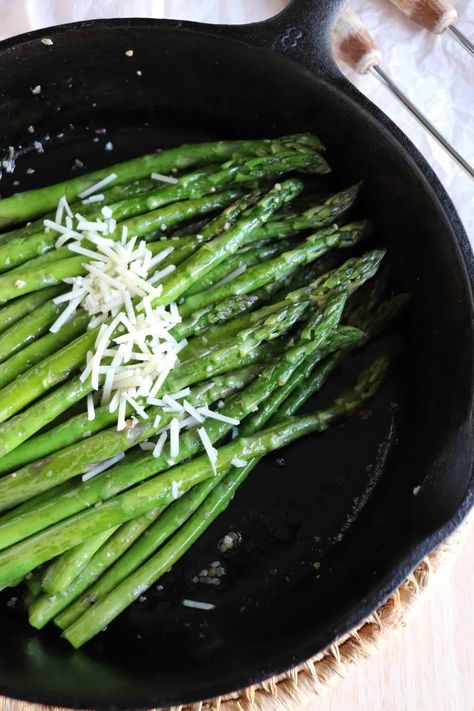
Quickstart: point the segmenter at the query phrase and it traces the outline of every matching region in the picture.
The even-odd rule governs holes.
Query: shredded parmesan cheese
[[[242,468],[246,466],[248,462],[246,460],[236,457],[235,457],[231,460],[231,464],[235,467],[238,468]]]
[[[115,456],[98,464],[90,469],[87,473],[82,476],[82,481],[86,481],[94,477],[113,466],[117,462],[124,458],[125,454],[123,452]]]
[[[215,605],[211,603],[200,602],[187,599],[182,599],[182,605],[186,607],[208,611],[214,609]]]
[[[197,431],[210,462],[214,475],[216,474],[216,466],[217,458],[218,454],[216,449],[214,448],[204,427],[200,427]]]
[[[175,178],[171,176],[168,176],[157,173],[151,173],[150,177],[154,180],[162,182],[171,184],[175,184],[178,183],[178,179]]]
[[[110,175],[104,178],[88,188],[81,192],[78,196],[81,200],[95,193],[110,183],[114,181],[117,177],[116,173],[111,173]]]

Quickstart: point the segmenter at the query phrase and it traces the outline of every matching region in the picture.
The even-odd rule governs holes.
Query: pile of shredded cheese
[[[57,248],[66,245],[70,251],[85,258],[83,265],[88,274],[63,280],[72,287],[53,301],[66,306],[49,330],[56,333],[81,308],[90,316],[88,328],[99,328],[93,351],[88,353],[86,365],[80,376],[83,382],[89,377],[94,391],[87,398],[88,419],[94,420],[96,404],[108,406],[110,412],[117,412],[117,429],[121,430],[149,417],[146,406],[158,406],[166,413],[174,413],[168,426],[159,429],[160,415],[155,417],[153,426],[156,430],[156,438],[140,443],[142,449],[152,451],[154,457],[160,456],[168,440],[171,460],[178,457],[182,430],[198,426],[197,431],[214,473],[216,473],[217,455],[203,424],[210,417],[237,426],[239,421],[205,407],[194,407],[186,398],[190,392],[189,387],[175,394],[158,397],[168,376],[179,360],[179,353],[188,342],[184,339],[177,341],[172,334],[172,328],[181,322],[178,306],[173,302],[166,307],[153,305],[154,300],[161,295],[163,288],[161,281],[176,268],[173,264],[161,265],[173,252],[173,247],[164,248],[154,257],[144,241],[128,235],[126,227],[122,227],[119,240],[115,234],[117,227],[110,206],[101,207],[101,218],[90,220],[78,213],[73,213],[64,195],[59,201],[54,220],[44,220],[45,229],[58,232]],[[89,204],[103,199],[103,194],[97,192],[117,177],[113,174],[81,193],[82,204]],[[123,454],[101,463],[91,469],[83,478],[89,479],[116,463]],[[236,460],[233,466],[245,466],[245,460]],[[173,489],[173,498],[180,496],[179,487]]]

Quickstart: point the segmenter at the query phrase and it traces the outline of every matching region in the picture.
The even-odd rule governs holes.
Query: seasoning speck
[[[104,149],[107,151],[112,151],[114,147],[112,141],[111,143],[110,141],[105,144]]]
[[[44,153],[44,148],[40,141],[34,141],[33,145],[35,149],[38,153]]]
[[[31,88],[31,92],[35,95],[37,95],[41,93],[41,85],[37,85]]]
[[[133,57],[134,53],[134,51],[133,49],[129,49],[125,51],[125,55],[128,57]]]
[[[413,491],[413,495],[416,496],[418,495],[421,489],[421,486],[419,485],[415,487],[414,487]]]
[[[7,601],[6,606],[7,608],[11,608],[15,607],[18,600],[18,598],[16,597],[12,597]]]
[[[137,70],[136,74],[138,75],[136,76],[142,76],[142,72],[141,70]]]
[[[230,531],[220,540],[218,544],[218,548],[221,553],[225,553],[233,549],[240,543],[241,537],[239,533],[235,531]]]
[[[35,129],[36,128],[32,125],[29,125],[27,129],[28,132],[30,133],[34,133]]]
[[[54,44],[52,39],[48,38],[42,38],[41,41],[44,45],[48,46],[52,46]]]
[[[315,570],[319,570],[321,566],[321,563],[319,561],[315,561],[314,563],[313,561],[313,567]]]
[[[26,174],[30,175],[35,173],[35,169],[30,167],[31,168],[27,168],[26,173]]]
[[[286,466],[285,465],[285,459],[282,457],[276,459],[276,465],[280,467]]]
[[[74,161],[74,166],[77,168],[82,168],[84,165],[83,161],[77,158],[75,158]]]
[[[365,421],[371,418],[373,414],[373,411],[369,409],[365,408],[364,408],[360,410],[359,415],[362,420]]]

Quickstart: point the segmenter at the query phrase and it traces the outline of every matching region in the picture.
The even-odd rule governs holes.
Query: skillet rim
[[[361,110],[368,114],[403,152],[406,163],[411,163],[425,184],[426,188],[451,227],[450,239],[459,252],[469,286],[470,332],[474,341],[474,255],[463,225],[449,196],[438,178],[423,156],[402,131],[377,107],[354,87],[337,69],[330,58],[327,69],[322,67],[322,78],[331,88],[343,93]],[[272,48],[235,35],[236,28],[240,31],[266,23],[251,23],[247,25],[211,25],[187,21],[144,18],[111,18],[73,22],[40,29],[8,38],[0,42],[0,54],[47,35],[51,36],[99,28],[112,31],[117,28],[173,30],[203,34],[207,38],[226,39],[245,45],[254,51],[267,53]],[[474,458],[471,452],[471,475],[468,488],[462,500],[452,516],[428,532],[418,532],[416,543],[410,545],[407,551],[398,554],[392,570],[371,584],[369,610],[376,609],[403,581],[425,556],[450,535],[460,524],[474,505]],[[199,699],[211,698],[261,681],[301,663],[317,653],[309,637],[295,651],[278,653],[262,672],[233,674],[231,684],[217,685],[213,683],[200,685]],[[345,612],[337,629],[327,644],[361,622],[368,615],[367,602],[360,601],[351,605],[349,612]],[[98,703],[92,698],[81,697],[81,702],[65,695],[59,703],[73,708],[116,709],[129,708],[130,704]],[[178,703],[188,703],[196,700],[196,691],[190,695],[182,694],[179,699],[158,697],[135,700],[133,708],[150,708],[156,705],[166,706]],[[54,696],[44,696],[6,688],[0,684],[0,694],[27,701],[59,705]],[[314,77],[316,72],[285,54],[279,58],[292,64],[295,71],[305,72]],[[465,419],[472,432],[474,401],[474,393],[471,389],[469,416]],[[282,12],[265,22],[269,23],[286,12]]]

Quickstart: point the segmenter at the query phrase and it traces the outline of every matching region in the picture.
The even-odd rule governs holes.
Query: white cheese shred
[[[124,458],[125,454],[123,451],[115,456],[108,459],[98,464],[93,467],[86,473],[82,477],[82,481],[84,482],[89,480],[111,467],[119,461]]]
[[[95,418],[95,409],[94,404],[93,395],[92,393],[87,395],[87,411],[88,421],[93,421]]]
[[[154,180],[162,182],[171,184],[175,184],[178,183],[178,179],[175,178],[171,176],[163,175],[159,173],[153,172],[150,177]]]
[[[218,454],[216,449],[214,448],[204,427],[200,427],[197,431],[210,462],[213,473],[216,475],[216,466],[217,458]]]
[[[215,605],[211,603],[196,601],[188,599],[182,599],[182,605],[189,608],[197,609],[201,610],[208,611],[215,609]]]
[[[235,467],[238,468],[242,468],[246,466],[248,462],[246,460],[236,457],[235,457],[231,460],[231,464]]]
[[[94,193],[100,190],[107,185],[115,180],[118,176],[114,173],[112,173],[81,192],[78,196],[81,200],[88,197]]]

